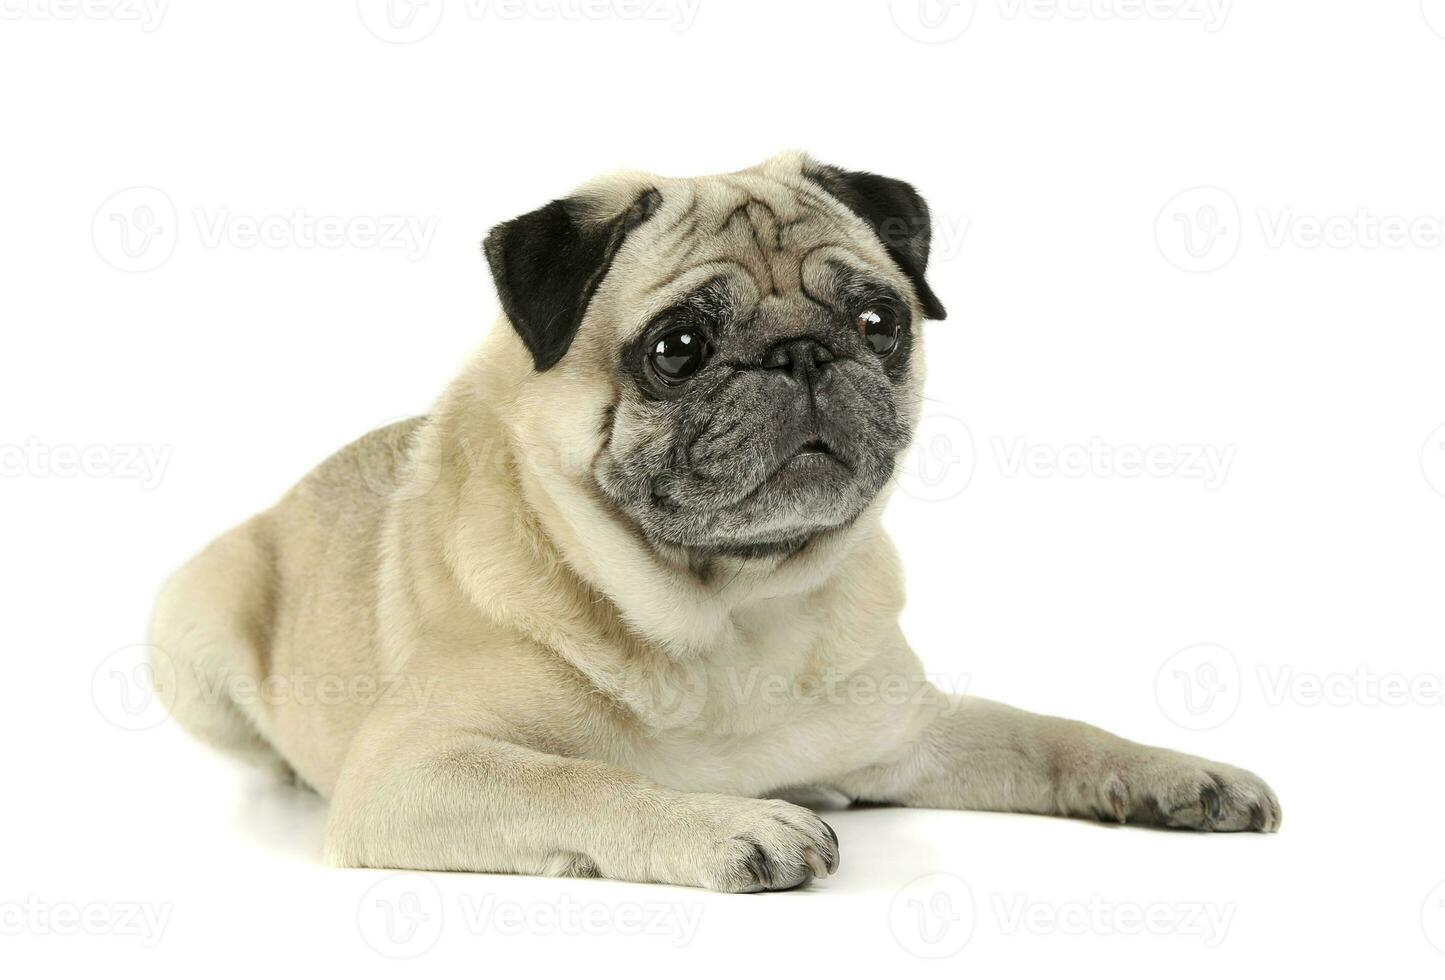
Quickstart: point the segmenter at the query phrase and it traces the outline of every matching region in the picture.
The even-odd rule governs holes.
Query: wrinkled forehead
[[[898,277],[880,242],[853,213],[801,175],[791,179],[769,175],[741,173],[697,179],[658,182],[663,202],[651,218],[632,232],[618,255],[608,282],[612,310],[622,339],[638,331],[651,318],[708,283],[723,277],[735,291],[755,303],[768,298],[825,292],[840,268],[870,273],[888,282]]]

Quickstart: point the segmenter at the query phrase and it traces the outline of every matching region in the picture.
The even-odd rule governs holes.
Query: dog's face
[[[487,237],[486,250],[504,307],[540,372],[568,366],[608,374],[614,396],[596,421],[603,439],[589,469],[597,488],[654,546],[678,548],[701,555],[769,555],[792,552],[820,534],[850,525],[883,490],[912,435],[922,378],[920,326],[924,318],[942,319],[943,309],[923,279],[929,244],[928,211],[913,189],[900,181],[825,167],[788,156],[743,173],[691,180],[620,177],[500,226]]]

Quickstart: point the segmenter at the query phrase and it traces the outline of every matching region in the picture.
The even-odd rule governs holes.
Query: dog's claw
[[[1110,782],[1106,790],[1106,796],[1115,820],[1122,825],[1127,822],[1130,799],[1128,789],[1123,782],[1116,778]]]

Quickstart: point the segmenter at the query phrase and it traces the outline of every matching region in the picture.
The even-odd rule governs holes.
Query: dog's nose
[[[794,338],[778,343],[768,350],[763,359],[762,367],[772,369],[785,369],[795,376],[811,377],[818,366],[835,360],[832,352],[822,343],[811,337]]]

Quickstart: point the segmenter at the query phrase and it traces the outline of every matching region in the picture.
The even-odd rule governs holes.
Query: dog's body
[[[689,181],[615,177],[493,231],[486,248],[512,329],[497,329],[429,416],[373,432],[324,462],[273,508],[221,538],[179,572],[162,593],[153,627],[157,686],[176,717],[216,745],[286,766],[332,802],[325,847],[332,862],[369,866],[591,875],[742,890],[789,887],[837,868],[837,839],[810,810],[764,796],[797,786],[827,787],[852,800],[1088,816],[1230,830],[1277,828],[1279,805],[1259,778],[1241,770],[1127,742],[1094,728],[935,691],[896,625],[903,598],[898,560],[879,523],[888,478],[913,429],[922,378],[920,320],[944,314],[925,282],[927,210],[908,186],[784,156],[746,173]]]

